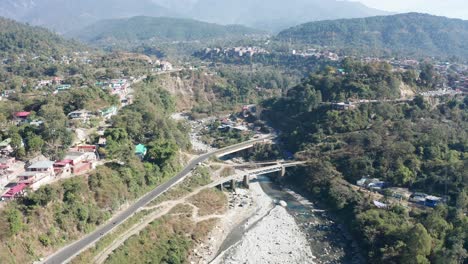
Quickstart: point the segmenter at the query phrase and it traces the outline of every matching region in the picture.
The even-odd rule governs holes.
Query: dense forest
[[[244,37],[247,35],[264,34],[262,31],[245,27],[246,26],[231,25],[223,26],[189,19],[185,19],[162,17],[141,17],[143,16],[124,19],[104,20],[75,32],[69,33],[68,36],[76,38],[89,43],[107,46],[112,45],[122,46],[149,43],[181,41],[193,41],[236,38]]]
[[[384,55],[393,56],[397,55],[408,56],[438,56],[442,57],[457,56],[468,59],[468,52],[465,47],[468,40],[468,21],[457,19],[452,19],[416,13],[399,14],[399,15],[325,21],[313,22],[297,26],[280,32],[277,38],[283,41],[293,41],[332,47],[349,54]]]
[[[297,158],[310,160],[309,166],[301,171],[302,178],[294,182],[304,187],[307,192],[332,208],[341,219],[347,219],[346,224],[365,250],[370,263],[461,263],[468,256],[466,241],[468,224],[467,213],[467,136],[468,99],[464,96],[428,100],[419,96],[410,102],[390,103],[386,102],[362,104],[351,110],[335,110],[332,105],[325,103],[335,100],[337,95],[360,94],[361,98],[383,99],[397,91],[390,78],[398,78],[390,71],[381,71],[376,75],[371,73],[377,69],[378,65],[347,64],[348,71],[358,70],[374,77],[354,80],[358,87],[363,85],[368,88],[363,95],[361,89],[350,89],[346,84],[349,77],[320,73],[314,74],[302,84],[290,90],[285,98],[266,101],[264,115],[282,132],[282,141],[286,148],[297,153]],[[355,184],[362,177],[379,178],[392,186],[407,188],[412,191],[423,192],[445,198],[446,202],[433,209],[419,207],[397,202],[387,192],[380,196],[359,189]],[[376,199],[391,204],[387,209],[377,209],[371,202]],[[426,84],[420,83],[419,77],[412,80],[415,89],[425,89]],[[388,84],[381,85],[382,78],[389,80]]]
[[[58,35],[40,27],[34,27],[0,17],[0,55],[14,55],[18,56],[28,54],[34,54],[37,56],[44,55],[48,56],[55,55],[59,55],[67,51],[79,51],[82,45],[71,41],[67,41]]]

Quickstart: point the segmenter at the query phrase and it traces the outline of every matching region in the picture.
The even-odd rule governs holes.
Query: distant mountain
[[[39,27],[34,27],[27,25],[8,19],[0,17],[0,54],[18,55],[23,54],[46,55],[58,55],[64,52],[69,52],[73,50],[77,51],[85,47],[77,43],[63,39],[62,37],[43,28]]]
[[[150,17],[141,16],[125,19],[120,19],[104,20],[96,23],[81,30],[69,33],[66,37],[73,37],[89,43],[105,45],[112,44],[140,44],[153,41],[184,41],[207,40],[223,38],[236,38],[248,35],[261,34],[265,34],[261,31],[238,25],[229,25],[225,26],[189,19],[185,19],[162,17]]]
[[[170,10],[157,4],[151,0],[139,0],[135,1],[123,0],[0,0],[0,15],[24,22],[46,27],[62,33],[78,29],[96,22],[103,19],[131,17],[139,15],[162,16],[175,16],[178,14]]]
[[[409,13],[390,16],[382,16],[357,19],[348,19],[329,21],[312,22],[297,26],[280,32],[277,38],[281,40],[320,45],[333,47],[343,50],[355,52],[365,52],[365,54],[392,55],[439,56],[459,56],[468,59],[468,21],[415,13]]]
[[[216,23],[231,24],[242,24],[275,32],[292,26],[311,21],[328,19],[349,18],[362,17],[388,14],[388,13],[367,7],[358,2],[353,2],[333,0],[267,0],[226,0],[222,1],[218,0],[198,0],[193,6],[189,14],[195,18]]]
[[[126,18],[135,16],[172,17],[180,17],[189,18],[226,25],[231,24],[240,24],[273,31],[278,31],[302,23],[310,21],[329,19],[363,17],[375,15],[385,15],[385,12],[369,8],[357,2],[333,0],[204,0],[0,0],[0,15],[24,22],[47,27],[61,33],[67,32],[79,29],[104,19]]]

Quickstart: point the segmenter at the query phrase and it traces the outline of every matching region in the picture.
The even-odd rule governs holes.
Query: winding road
[[[185,179],[198,164],[205,161],[211,157],[225,152],[229,152],[233,149],[238,149],[243,146],[250,145],[272,138],[272,136],[268,136],[257,139],[248,141],[221,149],[217,150],[201,155],[194,159],[180,172],[175,176],[166,182],[160,185],[153,190],[142,197],[132,205],[117,215],[106,224],[103,225],[93,232],[65,247],[50,256],[41,263],[48,264],[58,264],[67,263],[76,256],[88,248],[125,221],[153,200],[173,187]]]

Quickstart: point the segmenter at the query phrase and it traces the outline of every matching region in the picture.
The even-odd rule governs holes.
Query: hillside
[[[274,128],[282,132],[281,139],[286,149],[296,152],[295,157],[309,161],[307,165],[289,177],[290,183],[295,184],[309,194],[316,201],[322,201],[327,211],[332,212],[351,233],[368,260],[355,263],[465,263],[466,255],[467,211],[466,188],[466,163],[468,99],[464,96],[441,97],[437,99],[416,96],[414,100],[405,102],[384,102],[355,105],[347,110],[339,110],[327,103],[357,96],[361,98],[389,98],[398,96],[398,83],[403,82],[417,90],[424,90],[428,87],[416,76],[403,79],[404,73],[394,71],[390,65],[379,63],[365,64],[355,61],[347,60],[341,66],[350,74],[342,75],[332,71],[320,71],[312,74],[301,84],[290,89],[284,97],[265,102],[262,115],[270,121]],[[397,193],[402,190],[425,193],[444,198],[445,202],[432,209],[404,202],[407,198]],[[388,187],[408,188],[379,191],[384,197],[379,199],[375,190],[371,193],[353,185],[363,177],[380,179]],[[378,208],[372,204],[377,200],[385,204],[385,208]]]
[[[13,20],[2,18],[0,16],[0,53],[7,54],[25,54],[48,55],[52,55],[60,53],[60,52],[69,51],[73,48],[79,48],[80,46],[57,35],[41,27],[34,27],[13,21]]]
[[[99,44],[137,44],[152,41],[184,41],[207,40],[220,38],[243,37],[241,36],[263,33],[260,31],[242,26],[234,25],[223,26],[189,19],[183,19],[163,17],[148,17],[140,16],[127,19],[120,19],[106,20],[98,22],[81,30],[67,34],[67,36],[77,38],[88,43]]]
[[[341,50],[360,52],[364,51],[369,55],[405,55],[428,56],[460,56],[468,59],[468,50],[466,46],[468,39],[468,21],[415,13],[409,13],[390,16],[383,16],[355,19],[348,19],[329,21],[312,22],[288,29],[279,33],[278,40],[289,41],[335,47]]]

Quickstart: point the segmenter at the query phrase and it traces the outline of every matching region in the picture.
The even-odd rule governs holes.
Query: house
[[[62,177],[71,175],[72,171],[71,165],[71,161],[65,160],[67,161],[59,161],[55,162],[53,166],[54,168],[54,172],[57,176],[61,176]]]
[[[52,80],[53,83],[56,84],[61,84],[63,81],[63,79],[59,77],[53,77]]]
[[[332,104],[333,108],[333,109],[342,111],[347,110],[352,110],[356,108],[356,105],[355,105],[350,102],[339,102],[341,103],[336,103]]]
[[[98,148],[94,145],[81,145],[74,148],[70,149],[70,151],[75,151],[75,150],[79,152],[85,152],[96,153],[97,149]]]
[[[25,193],[28,186],[28,185],[24,183],[20,183],[9,189],[6,193],[1,196],[1,200],[3,201],[12,200],[19,197],[22,197]]]
[[[39,161],[34,163],[27,168],[27,171],[32,172],[45,173],[43,174],[50,175],[51,177],[55,177],[54,164],[54,162],[49,160],[42,160],[44,161]]]
[[[118,110],[119,109],[115,106],[113,106],[99,111],[102,118],[108,119],[117,114]]]
[[[135,154],[142,159],[143,159],[147,152],[147,149],[145,145],[141,144],[140,144],[135,147]]]
[[[92,115],[92,113],[86,110],[77,110],[79,111],[74,111],[68,114],[68,117],[75,120],[85,120],[89,119]]]
[[[0,169],[7,169],[14,165],[16,163],[16,159],[11,157],[2,157],[4,158],[0,158]]]
[[[59,92],[61,92],[66,91],[71,89],[71,85],[67,84],[63,84],[65,85],[59,85],[56,87],[56,91]]]
[[[61,170],[61,172],[68,172],[67,169],[70,168],[70,172],[74,174],[79,174],[88,171],[92,169],[94,163],[97,159],[95,151],[95,146],[88,146],[93,147],[92,151],[85,151],[89,149],[81,148],[82,151],[71,151],[66,154],[63,160],[54,163],[55,171]],[[84,147],[86,146],[81,146]]]
[[[400,199],[409,200],[410,198],[412,193],[406,188],[391,187],[386,189],[390,194],[392,197],[402,200]]]
[[[1,142],[0,143],[0,154],[8,156],[13,152],[13,149],[10,144],[11,142],[11,138],[8,138]]]
[[[417,193],[413,193],[410,197],[410,201],[417,204],[424,205],[425,205],[426,197],[429,195],[422,193],[415,192]]]
[[[380,190],[386,187],[387,185],[388,184],[384,182],[377,178],[371,178],[373,179],[367,178],[363,178],[358,181],[357,180],[357,185],[361,187],[376,190]]]
[[[100,137],[98,143],[99,146],[101,147],[105,147],[107,144],[107,139],[104,137]]]
[[[435,208],[438,204],[443,202],[442,199],[442,198],[434,196],[428,196],[425,198],[425,202],[424,205],[433,208]]]
[[[12,89],[8,90],[4,90],[1,94],[1,97],[6,98],[7,98],[11,95],[16,93],[16,91]]]
[[[27,171],[26,172],[20,173],[18,176],[18,183],[21,184],[25,184],[29,187],[34,190],[36,190],[47,183],[52,180],[52,174],[47,172]]]
[[[377,181],[379,182],[375,182],[368,184],[367,188],[371,189],[372,190],[381,190],[387,187],[388,184],[382,181]]]
[[[95,161],[96,160],[96,156],[95,153],[91,152],[68,152],[63,159],[71,162],[71,165],[75,166],[83,162],[91,161]]]
[[[22,112],[18,112],[14,114],[15,118],[20,121],[24,121],[28,119],[27,118],[31,115],[31,112],[28,112],[24,111]]]

